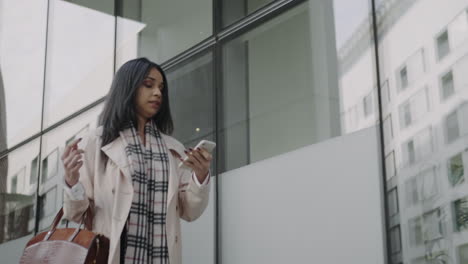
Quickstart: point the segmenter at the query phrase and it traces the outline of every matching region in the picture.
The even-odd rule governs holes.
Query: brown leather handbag
[[[109,239],[103,235],[92,232],[92,213],[90,208],[86,211],[78,228],[61,228],[57,229],[58,224],[62,218],[63,214],[63,207],[57,214],[49,231],[43,232],[32,238],[27,244],[20,260],[20,264],[30,264],[34,263],[49,264],[56,264],[60,263],[73,264],[87,264],[91,263],[106,264],[108,260],[109,248]],[[83,222],[88,230],[82,228]]]

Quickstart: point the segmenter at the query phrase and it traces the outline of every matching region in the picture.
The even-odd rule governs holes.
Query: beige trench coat
[[[133,194],[133,186],[127,157],[125,153],[123,141],[120,137],[101,148],[101,141],[102,127],[98,129],[82,140],[84,153],[83,158],[84,163],[80,171],[80,181],[84,186],[88,199],[80,201],[73,201],[65,191],[64,200],[64,217],[79,223],[82,214],[87,208],[90,200],[94,201],[94,210],[93,231],[102,233],[110,239],[109,264],[120,264],[120,237],[131,206]],[[192,177],[192,173],[188,170],[178,168],[178,159],[169,153],[169,181],[167,205],[166,225],[169,259],[171,264],[181,264],[181,235],[180,218],[188,221],[192,221],[198,218],[208,205],[210,184],[200,186],[195,183]],[[173,138],[163,134],[163,138],[169,150],[176,150],[183,158],[185,149],[182,144]]]

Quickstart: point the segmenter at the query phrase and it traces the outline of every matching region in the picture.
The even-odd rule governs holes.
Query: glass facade
[[[382,1],[377,18],[380,73],[380,78],[387,80],[391,100],[386,104],[382,104],[382,114],[399,117],[393,124],[393,137],[385,140],[384,152],[395,164],[386,161],[388,202],[391,209],[396,201],[400,208],[397,219],[390,214],[387,228],[391,245],[401,245],[401,251],[393,250],[389,252],[390,263],[466,263],[466,245],[468,238],[466,231],[465,204],[468,190],[464,180],[466,163],[467,135],[466,125],[468,117],[465,105],[468,98],[466,77],[467,57],[468,1],[452,1],[444,3],[432,0],[425,1]],[[394,166],[390,175],[388,166]],[[389,130],[388,126],[384,126],[384,130]],[[390,133],[384,131],[384,136]]]
[[[201,139],[214,140],[218,143],[212,168],[213,176],[294,151],[306,146],[373,127],[381,127],[382,167],[382,180],[384,187],[388,263],[468,263],[468,186],[465,180],[468,161],[468,74],[468,1],[410,0],[258,0],[239,1],[217,0],[188,1],[110,0],[0,0],[0,253],[16,246],[18,257],[26,239],[49,226],[55,214],[61,206],[63,194],[60,158],[61,152],[68,143],[96,128],[103,98],[109,89],[115,69],[131,58],[146,57],[160,63],[167,72],[172,113],[175,124],[174,136],[188,147],[193,146]],[[191,240],[202,239],[207,235],[220,236],[217,220],[201,219],[207,233],[193,231]],[[221,263],[217,245],[203,257],[205,263]],[[215,193],[222,181],[216,178]]]

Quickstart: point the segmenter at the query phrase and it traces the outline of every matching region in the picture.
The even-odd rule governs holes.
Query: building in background
[[[468,38],[468,1],[452,1],[445,3],[429,0],[414,1],[386,1],[378,14],[379,24],[379,53],[384,141],[388,204],[388,231],[391,241],[390,252],[392,263],[468,263],[468,236],[465,231],[467,191],[466,180],[468,120]],[[344,46],[342,60],[348,63],[341,77],[351,88],[355,81],[364,78],[367,73],[363,70],[375,63],[372,59],[373,47],[363,48],[362,40],[365,36],[358,31],[353,39]],[[364,128],[370,118],[375,120],[377,99],[375,85],[358,91],[359,95],[345,107],[349,113],[345,118],[346,128],[353,131]]]
[[[61,152],[68,143],[94,130],[114,73],[125,61],[143,56],[162,64],[168,75],[172,115],[175,122],[175,137],[189,147],[203,138],[218,142],[213,169],[214,189],[208,211],[196,222],[183,226],[184,259],[190,263],[264,263],[281,260],[278,253],[300,262],[309,261],[306,252],[312,252],[320,262],[331,262],[340,254],[352,263],[383,263],[384,231],[390,239],[386,254],[392,263],[468,263],[468,186],[465,180],[468,142],[468,74],[468,0],[406,0],[253,0],[239,1],[217,0],[184,1],[140,0],[0,0],[0,251],[3,258],[16,262],[26,241],[35,233],[47,229],[63,201]],[[365,251],[354,250],[349,257],[338,242],[323,251],[317,249],[330,246],[322,240],[314,241],[321,231],[326,233],[327,241],[356,241]],[[344,201],[342,207],[355,208],[333,228],[313,225],[321,219],[332,224],[345,208],[327,211],[334,201]],[[283,211],[295,210],[297,223],[277,230],[291,217],[276,212],[270,203],[285,204]],[[292,164],[315,164],[307,159],[319,150],[328,167],[301,167]],[[359,162],[346,153],[359,152],[365,158],[368,148],[378,153],[379,145],[384,151]],[[376,5],[378,57],[375,52],[372,4]],[[383,136],[358,137],[379,127],[383,125]],[[272,170],[272,162],[290,169],[291,175]],[[386,193],[379,196],[379,182],[386,182]],[[383,215],[380,201],[385,195],[387,211]],[[261,204],[262,192],[275,194]],[[313,185],[328,192],[324,197],[314,190]],[[331,181],[347,182],[350,176],[351,183],[342,186]],[[295,154],[302,151],[310,151],[298,159]],[[302,247],[284,247],[284,239],[290,244]],[[309,207],[321,200],[324,206]],[[347,173],[334,175],[340,167]],[[231,186],[240,186],[243,192],[237,192]],[[352,143],[363,147],[351,150]],[[286,198],[277,201],[277,193]],[[346,226],[354,221],[360,225]]]

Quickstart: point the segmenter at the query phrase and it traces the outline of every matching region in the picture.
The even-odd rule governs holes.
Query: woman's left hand
[[[185,161],[184,164],[189,167],[193,170],[200,183],[203,183],[206,178],[208,175],[209,169],[211,164],[212,156],[209,152],[202,148],[195,149],[189,148],[189,151],[185,150],[186,155],[188,156],[188,160]]]

